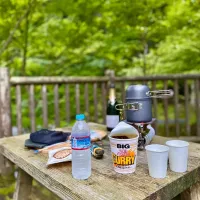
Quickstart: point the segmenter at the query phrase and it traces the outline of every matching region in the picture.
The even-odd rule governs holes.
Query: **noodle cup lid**
[[[130,125],[122,121],[123,122],[119,122],[115,128],[110,132],[109,137],[111,137],[117,135],[124,134],[128,135],[131,134],[129,135],[133,134],[137,134],[139,138],[139,133],[137,129]]]

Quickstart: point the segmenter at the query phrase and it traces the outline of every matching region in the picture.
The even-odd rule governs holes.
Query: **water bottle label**
[[[75,150],[84,150],[89,149],[91,145],[90,136],[87,136],[83,137],[72,137],[72,149]]]

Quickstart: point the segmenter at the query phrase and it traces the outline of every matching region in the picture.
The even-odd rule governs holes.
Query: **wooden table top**
[[[108,140],[104,140],[103,142],[105,150],[104,158],[99,160],[92,158],[92,176],[87,180],[80,181],[72,178],[71,171],[71,162],[54,165],[48,168],[46,167],[47,157],[41,154],[34,154],[32,150],[24,149],[24,143],[25,139],[29,138],[29,134],[24,135],[0,139],[0,152],[6,157],[26,172],[53,192],[63,199],[103,199],[107,200],[118,199],[123,200],[127,199],[131,200],[152,199],[171,199],[200,180],[200,144],[190,143],[189,150],[189,156],[188,171],[185,173],[176,173],[169,170],[166,178],[162,179],[155,179],[150,177],[148,173],[148,169],[146,155],[145,151],[139,151],[138,154],[136,172],[131,174],[125,175],[116,173],[113,169],[110,148]],[[152,143],[164,144],[167,139],[159,136],[155,136]]]

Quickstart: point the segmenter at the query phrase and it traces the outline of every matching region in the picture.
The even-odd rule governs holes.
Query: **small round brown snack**
[[[64,149],[62,150],[57,152],[52,156],[57,159],[62,159],[70,155],[71,153],[71,149]]]

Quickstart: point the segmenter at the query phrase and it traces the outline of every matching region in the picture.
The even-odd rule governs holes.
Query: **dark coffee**
[[[118,135],[113,135],[112,138],[119,139],[128,139],[135,138],[139,135],[135,134],[122,134]]]

